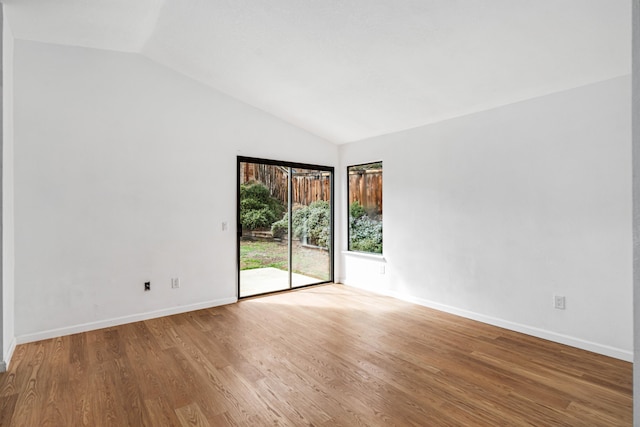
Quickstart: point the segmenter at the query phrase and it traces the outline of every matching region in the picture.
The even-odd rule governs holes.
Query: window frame
[[[373,165],[379,163],[382,177],[381,184],[381,206],[380,204],[381,213],[382,233],[384,229],[383,222],[384,215],[383,214],[383,203],[384,197],[382,193],[384,180],[383,175],[383,171],[384,169],[382,160],[368,162],[350,165],[346,166],[347,194],[346,193],[347,203],[347,252],[353,254],[363,255],[377,257],[383,257],[384,249],[384,240],[382,235],[381,238],[382,241],[381,246],[381,252],[355,250],[351,248],[351,203],[350,172],[351,168],[361,167],[362,166]]]

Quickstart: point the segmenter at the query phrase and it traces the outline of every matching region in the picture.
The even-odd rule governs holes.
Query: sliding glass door
[[[238,294],[240,298],[333,281],[333,168],[251,158],[239,157],[238,162]]]

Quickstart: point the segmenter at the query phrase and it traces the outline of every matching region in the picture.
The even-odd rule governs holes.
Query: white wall
[[[382,292],[491,323],[628,360],[632,358],[633,341],[632,314],[631,165],[630,80],[627,76],[423,127],[341,146],[341,170],[352,164],[383,160],[384,261],[343,254],[340,278],[344,283]],[[553,294],[566,295],[566,311],[553,309]],[[385,275],[377,266],[385,261]],[[342,229],[343,251],[347,243]],[[346,217],[346,206],[342,207],[341,217]]]
[[[3,13],[2,39],[3,83],[3,105],[2,112],[3,116],[2,161],[2,293],[2,364],[1,368],[7,368],[16,343],[15,339],[14,274],[14,204],[13,197],[14,193],[13,166],[14,136],[13,79],[13,72],[14,38],[5,15]]]
[[[289,125],[265,113],[223,95],[137,55],[16,41],[15,52],[15,99],[16,334],[21,342],[209,305],[233,302],[236,297],[236,155],[240,155],[335,166],[337,162],[337,146]],[[181,289],[170,289],[170,277],[181,277]],[[142,291],[145,280],[153,283],[151,292]],[[229,231],[221,231],[222,221],[229,222]]]

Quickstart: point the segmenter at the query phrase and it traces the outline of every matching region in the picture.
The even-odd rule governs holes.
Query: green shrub
[[[329,245],[330,235],[329,237],[330,225],[330,220],[331,216],[329,203],[325,201],[317,201],[310,204],[307,209],[308,211],[306,222],[308,242],[314,245],[327,248]]]
[[[355,201],[351,203],[349,210],[350,217],[353,218],[357,219],[362,217],[362,216],[366,215],[366,211],[364,207],[358,202],[360,201]]]
[[[271,227],[271,231],[274,238],[278,238],[281,239],[288,235],[288,213],[285,213],[283,218],[273,223]]]
[[[267,227],[272,222],[273,218],[270,211],[266,207],[261,209],[256,209],[248,210],[242,214],[242,224],[245,229],[253,230]]]
[[[366,215],[357,218],[350,216],[350,250],[375,253],[382,253],[382,221],[370,218]]]
[[[240,219],[243,228],[251,230],[270,227],[282,214],[284,208],[280,202],[271,196],[268,189],[263,185],[259,183],[250,183],[246,184],[242,184],[240,188]]]
[[[303,240],[305,239],[310,244],[322,247],[328,248],[330,239],[330,221],[331,215],[329,202],[324,201],[316,201],[307,206],[297,206],[293,208],[292,223],[293,233],[293,237]],[[281,238],[287,235],[288,231],[288,214],[285,213],[284,218],[272,224],[271,231],[275,237]]]

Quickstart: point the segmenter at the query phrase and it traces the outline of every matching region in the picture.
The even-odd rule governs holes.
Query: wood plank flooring
[[[403,302],[339,285],[327,285],[245,301],[235,304],[17,346],[9,371],[0,375],[0,425],[5,426],[289,426],[378,426],[623,426],[632,424],[632,366],[628,363],[505,330]]]

